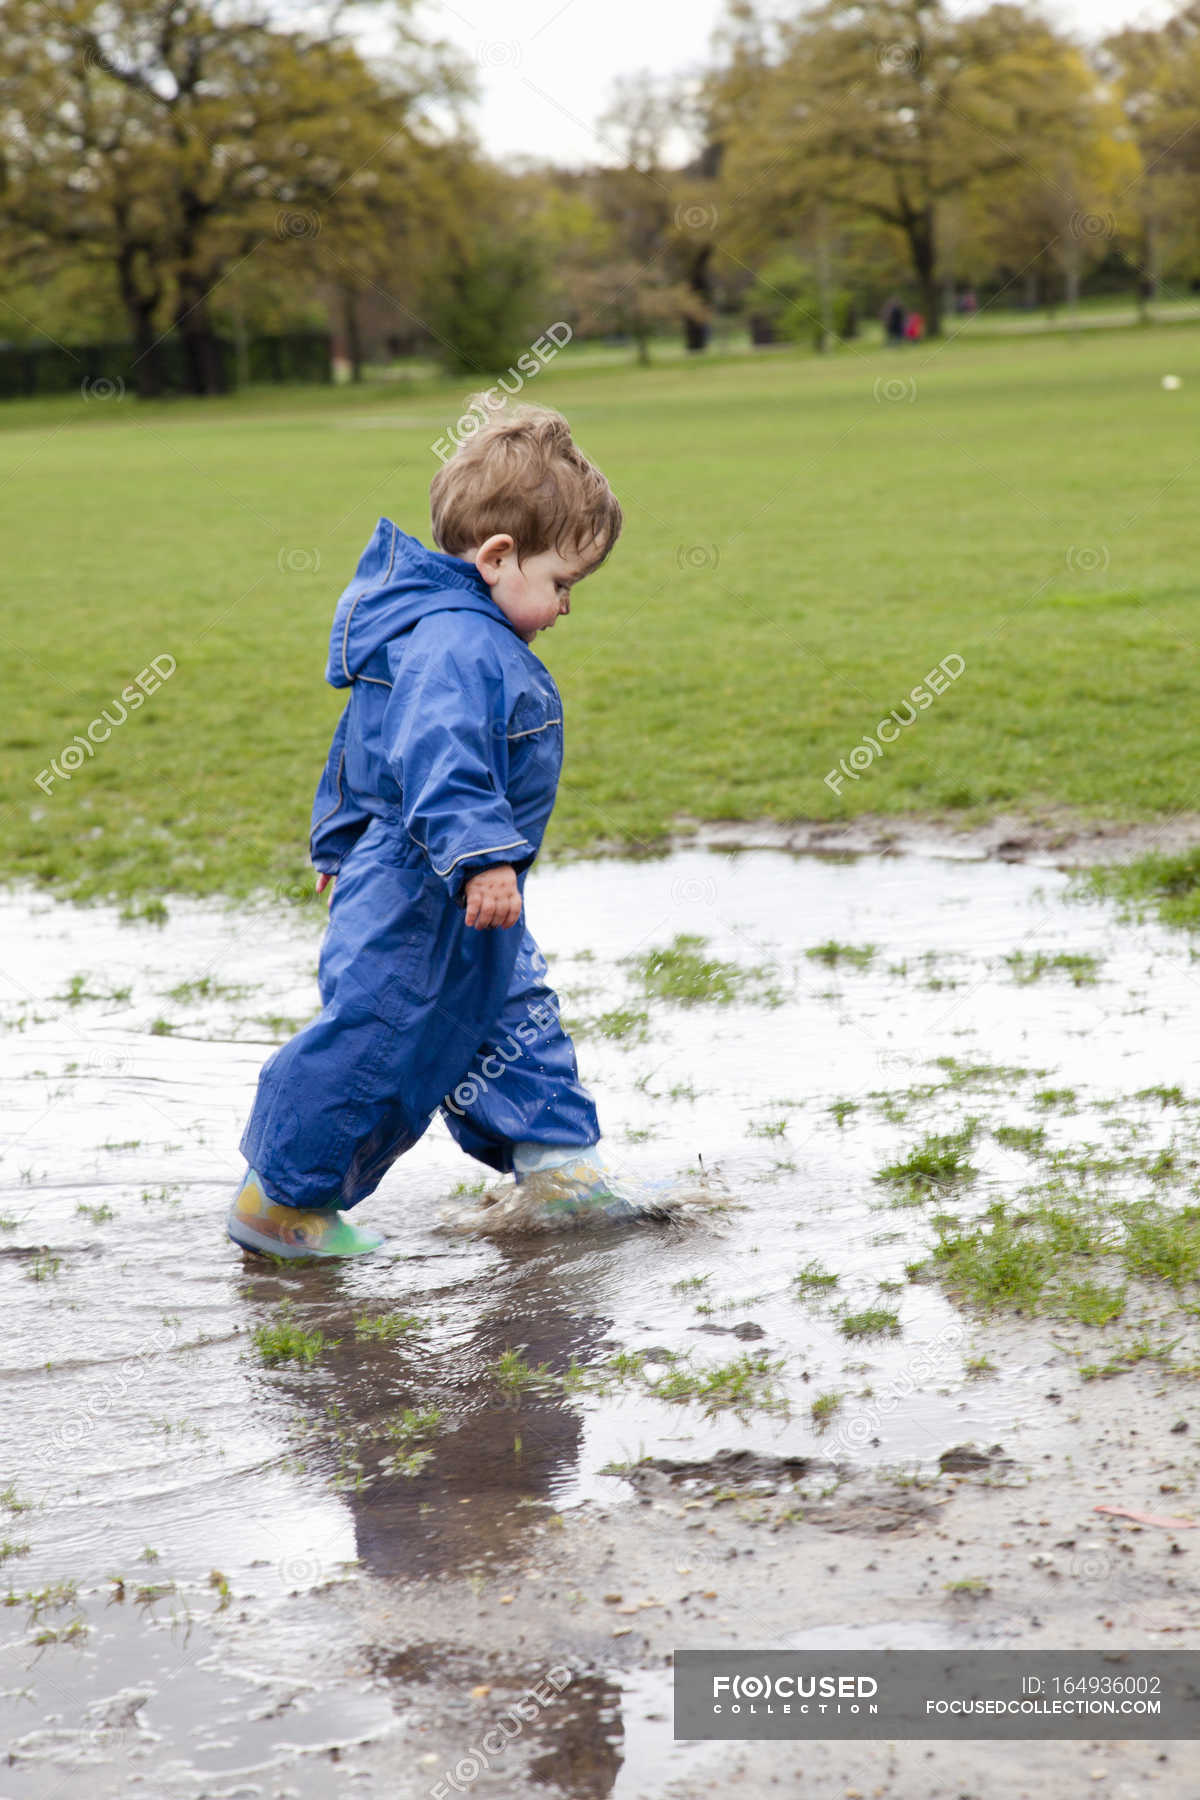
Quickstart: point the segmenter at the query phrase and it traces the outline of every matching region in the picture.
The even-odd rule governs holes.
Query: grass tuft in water
[[[327,1340],[320,1329],[306,1331],[295,1318],[292,1301],[283,1301],[272,1320],[261,1324],[254,1329],[252,1340],[262,1362],[268,1366],[293,1361],[309,1367],[325,1350],[335,1348],[341,1340]]]
[[[1037,1155],[1045,1149],[1046,1134],[1043,1126],[1023,1126],[1001,1125],[994,1128],[992,1134],[996,1142],[1007,1148],[1018,1150],[1030,1155]]]
[[[839,1277],[836,1273],[826,1270],[816,1260],[810,1260],[793,1278],[793,1285],[803,1293],[824,1291],[838,1284]]]
[[[783,997],[769,981],[772,971],[764,966],[747,967],[703,954],[709,941],[701,935],[678,934],[670,946],[621,959],[640,981],[645,996],[688,1006],[700,1004],[728,1005],[738,999],[778,1005]]]
[[[519,1348],[510,1348],[504,1350],[499,1357],[486,1366],[486,1372],[512,1396],[528,1389],[556,1385],[557,1379],[546,1362],[533,1366],[523,1358]]]
[[[887,1334],[894,1335],[900,1332],[899,1315],[892,1310],[881,1308],[869,1308],[856,1313],[845,1314],[839,1321],[839,1329],[844,1336],[854,1338]]]
[[[1200,1207],[1190,1206],[1176,1210],[1162,1207],[1157,1201],[1129,1204],[1122,1209],[1125,1231],[1122,1260],[1126,1271],[1130,1276],[1164,1281],[1177,1289],[1200,1279]]]
[[[166,991],[164,996],[181,1005],[188,1005],[198,1000],[215,999],[241,999],[251,992],[250,987],[240,984],[225,984],[209,973],[198,978],[182,981]]]
[[[786,1405],[774,1379],[783,1367],[783,1359],[772,1361],[764,1351],[757,1354],[744,1354],[727,1364],[698,1369],[676,1365],[657,1381],[648,1384],[648,1390],[655,1398],[678,1403],[697,1403],[709,1414],[728,1410],[738,1413],[760,1408],[776,1411]]]
[[[646,1009],[622,1006],[608,1010],[583,1026],[584,1033],[591,1031],[608,1041],[644,1043],[649,1037],[649,1016]]]
[[[1035,1092],[1033,1096],[1033,1104],[1041,1110],[1050,1111],[1055,1110],[1067,1112],[1075,1111],[1078,1097],[1076,1090],[1069,1088],[1046,1088]]]
[[[1124,1287],[1109,1287],[1089,1281],[1068,1283],[1064,1290],[1061,1309],[1065,1316],[1083,1323],[1098,1326],[1106,1325],[1123,1313],[1125,1307],[1126,1291]]]
[[[1013,1085],[1029,1077],[1046,1075],[1047,1071],[1016,1065],[966,1062],[950,1053],[933,1058],[933,1064],[944,1072],[947,1085],[954,1087]],[[930,1093],[938,1091],[931,1088]]]
[[[113,1209],[105,1203],[95,1204],[81,1202],[76,1205],[76,1215],[87,1217],[93,1224],[101,1224],[112,1220],[115,1215]]]
[[[379,1315],[363,1315],[354,1321],[355,1338],[368,1341],[391,1341],[398,1337],[419,1332],[425,1323],[416,1315],[395,1312]]]
[[[811,1404],[810,1413],[818,1429],[824,1428],[830,1418],[843,1404],[846,1395],[841,1391],[831,1391],[817,1397]]]
[[[1176,855],[1150,854],[1125,864],[1094,868],[1080,873],[1071,882],[1070,895],[1078,899],[1116,899],[1127,916],[1142,918],[1153,911],[1165,925],[1194,930],[1200,927],[1200,846]]]
[[[931,1259],[949,1288],[983,1309],[1005,1306],[1017,1311],[1035,1312],[1053,1270],[1053,1258],[1049,1245],[1006,1215],[1001,1205],[991,1209],[991,1226],[978,1224],[964,1230],[942,1223]]]
[[[443,1414],[440,1409],[419,1410],[408,1407],[382,1427],[382,1434],[396,1442],[397,1448],[381,1465],[388,1473],[396,1473],[409,1478],[416,1476],[433,1458],[435,1453],[426,1441],[440,1432]]]
[[[1158,1101],[1162,1109],[1171,1106],[1182,1108],[1188,1104],[1184,1090],[1178,1085],[1167,1086],[1155,1085],[1136,1091],[1134,1098],[1143,1101]]]
[[[928,1194],[943,1188],[973,1180],[979,1171],[968,1160],[968,1152],[975,1140],[978,1128],[977,1120],[966,1120],[956,1133],[929,1134],[903,1158],[880,1169],[874,1180]]]
[[[841,943],[833,939],[809,948],[805,952],[806,957],[820,962],[827,967],[833,967],[844,963],[859,969],[868,967],[877,955],[877,947],[872,944],[857,946]]]
[[[38,1282],[54,1279],[58,1274],[62,1264],[62,1258],[47,1251],[39,1251],[33,1257],[23,1272],[27,1279]]]
[[[1061,973],[1068,975],[1075,986],[1094,985],[1098,979],[1099,959],[1095,954],[1062,952],[1053,954],[1014,951],[1003,958],[1018,985],[1029,985],[1050,974]]]
[[[129,986],[110,989],[102,988],[90,989],[88,985],[90,977],[85,974],[76,974],[69,978],[67,989],[53,998],[72,1007],[86,1002],[99,1001],[122,1003],[129,1002],[133,989]]]

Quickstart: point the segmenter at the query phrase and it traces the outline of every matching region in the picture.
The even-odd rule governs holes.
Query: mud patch
[[[701,1463],[652,1458],[622,1472],[640,1496],[652,1498],[676,1492],[686,1494],[697,1508],[702,1501],[728,1502],[736,1497],[762,1503],[757,1521],[776,1531],[784,1523],[795,1529],[811,1524],[833,1533],[854,1532],[870,1535],[911,1531],[915,1523],[932,1518],[953,1496],[882,1488],[822,1459],[770,1457],[743,1451],[725,1451]],[[765,1502],[777,1500],[782,1504],[769,1507]]]
[[[1171,854],[1200,846],[1200,813],[1177,813],[1163,818],[1122,822],[1086,817],[1067,807],[1050,807],[1034,813],[995,813],[983,822],[964,822],[961,816],[861,814],[843,821],[802,821],[791,826],[773,821],[679,821],[685,834],[672,841],[676,849],[695,842],[715,850],[764,849],[823,855],[884,856],[907,854],[1036,863],[1070,869],[1127,861],[1152,852]]]
[[[665,1475],[673,1485],[682,1484],[695,1493],[710,1493],[715,1489],[730,1486],[743,1487],[753,1482],[763,1491],[776,1491],[780,1483],[793,1484],[813,1471],[835,1472],[835,1465],[826,1460],[808,1457],[775,1457],[746,1450],[724,1450],[703,1461],[676,1460],[660,1457],[647,1458],[622,1472],[634,1487],[645,1488],[655,1475]]]

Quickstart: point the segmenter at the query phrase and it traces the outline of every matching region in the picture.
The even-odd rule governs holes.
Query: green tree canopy
[[[413,0],[393,0],[391,11],[400,22],[401,54],[366,60],[343,33],[343,8],[331,0],[305,8],[303,26],[289,22],[266,0],[0,0],[0,222],[12,265],[35,265],[56,254],[103,267],[113,275],[136,347],[140,391],[157,392],[155,345],[171,324],[185,343],[191,384],[197,393],[217,390],[223,378],[211,323],[211,296],[231,270],[258,255],[306,254],[327,220],[349,237],[386,198],[401,205],[431,99],[456,100],[466,89],[462,70],[441,45],[424,43],[407,24]]]
[[[1091,126],[1088,73],[1072,46],[1035,12],[1006,0],[960,17],[942,0],[834,0],[769,24],[758,18],[749,0],[738,0],[726,59],[709,82],[712,113],[726,144],[723,209],[744,244],[777,241],[789,220],[804,219],[822,202],[836,215],[872,218],[902,235],[931,332],[940,329],[939,209],[951,198],[1017,176],[1054,183],[1058,154]]]

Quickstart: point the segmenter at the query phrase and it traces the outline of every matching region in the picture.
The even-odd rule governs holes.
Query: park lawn
[[[851,350],[826,359],[790,351],[626,368],[548,368],[525,395],[565,410],[583,447],[608,473],[626,511],[625,533],[608,563],[577,590],[571,615],[538,644],[565,694],[567,761],[547,850],[656,842],[684,819],[803,819],[1061,807],[1115,820],[1148,819],[1200,805],[1195,543],[1200,461],[1200,328],[1176,326],[1031,341]],[[58,399],[0,404],[7,699],[0,725],[8,877],[33,877],[80,896],[304,890],[310,798],[344,697],[322,683],[332,607],[381,513],[428,543],[427,486],[439,463],[430,447],[462,410],[467,389],[446,384],[250,392],[219,402]],[[152,659],[167,654],[177,670],[69,779],[35,780]],[[824,780],[944,657],[964,661],[962,675],[836,795]]]

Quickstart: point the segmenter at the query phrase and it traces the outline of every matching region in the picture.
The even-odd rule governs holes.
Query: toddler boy
[[[597,1153],[599,1122],[545,978],[546,964],[523,920],[523,887],[550,818],[562,761],[563,709],[556,684],[530,646],[570,610],[573,587],[605,560],[621,531],[622,513],[605,477],[579,451],[561,414],[526,406],[480,430],[439,470],[431,485],[433,551],[382,517],[334,614],[327,680],[350,691],[314,801],[310,847],[319,892],[335,880],[318,970],[322,1012],[267,1060],[240,1146],[250,1166],[228,1215],[228,1234],[243,1247],[282,1256],[353,1256],[376,1248],[382,1237],[352,1225],[343,1213],[373,1192],[392,1161],[419,1140],[439,1107],[453,1136],[468,1154],[520,1181],[535,1171],[554,1170],[553,1188],[575,1208],[622,1209]]]

